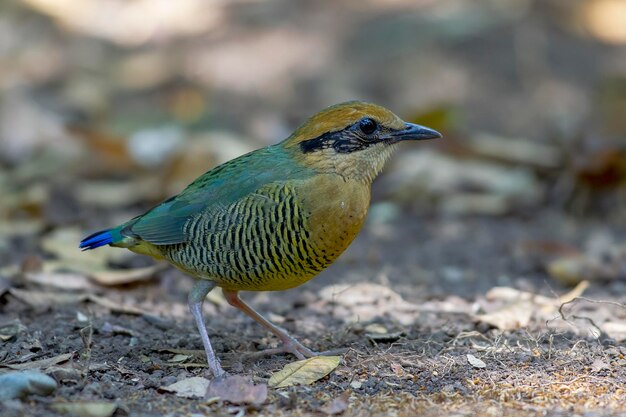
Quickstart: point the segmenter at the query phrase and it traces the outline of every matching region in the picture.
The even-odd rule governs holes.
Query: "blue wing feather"
[[[143,215],[136,218],[127,223],[122,230],[122,234],[128,233],[133,236],[156,245],[166,245],[187,242],[185,226],[192,217],[214,209],[218,206],[227,206],[267,184],[276,181],[281,181],[308,177],[313,172],[294,161],[282,147],[271,146],[247,154],[221,165],[200,176],[178,195],[160,204]]]

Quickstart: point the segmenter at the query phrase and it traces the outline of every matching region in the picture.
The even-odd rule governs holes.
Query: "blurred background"
[[[407,119],[443,131],[445,140],[403,146],[374,188],[374,201],[366,229],[332,275],[357,269],[361,279],[394,280],[409,287],[429,285],[434,294],[483,290],[495,284],[539,285],[552,277],[568,285],[587,278],[615,280],[625,275],[626,163],[626,2],[619,0],[473,0],[260,1],[256,0],[11,0],[0,3],[0,275],[7,278],[25,271],[88,272],[98,268],[143,267],[151,262],[144,258],[112,255],[79,254],[75,246],[83,234],[125,221],[180,190],[194,178],[214,166],[246,152],[279,141],[312,114],[329,105],[352,99],[375,101]]]

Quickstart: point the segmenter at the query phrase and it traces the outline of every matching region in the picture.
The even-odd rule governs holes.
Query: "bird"
[[[310,280],[334,262],[350,244],[363,226],[370,203],[371,185],[399,143],[405,141],[441,138],[441,133],[424,126],[406,122],[385,107],[362,101],[349,101],[328,107],[308,119],[283,141],[251,152],[215,167],[197,178],[181,192],[121,225],[89,235],[78,244],[83,251],[107,245],[122,248],[168,262],[197,279],[188,296],[188,306],[200,334],[209,368],[215,378],[226,375],[212,347],[202,313],[202,304],[208,293],[217,287],[221,288],[227,302],[253,319],[280,339],[283,345],[274,349],[266,349],[268,353],[290,353],[300,360],[318,355],[284,330],[269,321],[240,298],[239,291],[278,291],[296,287]]]

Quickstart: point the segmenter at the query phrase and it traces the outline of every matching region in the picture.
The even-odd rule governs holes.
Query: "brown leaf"
[[[487,323],[501,330],[512,330],[527,326],[529,323],[532,316],[535,305],[531,302],[527,300],[519,300],[508,304],[490,313],[477,315],[476,317],[482,322]]]
[[[556,259],[552,261],[547,265],[547,269],[550,276],[562,283],[566,285],[575,285],[584,280],[604,280],[608,281],[617,279],[622,273],[622,262],[609,262],[586,255],[580,255],[576,256],[568,256]]]
[[[149,267],[118,270],[108,270],[96,271],[89,274],[89,276],[92,280],[101,285],[108,285],[106,286],[128,284],[136,282],[149,280],[153,277],[155,273],[165,268],[165,264],[158,264]]]
[[[187,398],[200,398],[204,397],[210,382],[208,379],[200,377],[192,377],[190,378],[184,379],[170,385],[160,387],[159,390],[175,393],[176,396]]]
[[[74,304],[86,301],[90,301],[109,309],[113,312],[119,313],[141,315],[150,313],[132,305],[123,304],[105,297],[92,294],[82,294],[62,293],[46,291],[29,291],[13,288],[8,292],[18,299],[32,306],[50,306],[62,304]]]
[[[119,313],[139,315],[150,314],[146,311],[128,304],[123,304],[105,297],[94,295],[92,294],[87,296],[88,300],[100,305],[109,309],[113,312]]]
[[[321,300],[318,304],[318,308],[327,308],[327,304],[332,304],[334,313],[338,317],[343,319],[347,322],[366,322],[380,316],[387,315],[403,325],[412,325],[418,316],[419,306],[406,301],[397,293],[386,286],[363,282],[365,283],[332,285],[321,289],[319,293]]]
[[[47,291],[30,291],[14,288],[10,288],[9,293],[13,296],[23,302],[34,307],[49,306],[63,304],[70,304],[82,302],[88,299],[88,295],[84,294],[64,293],[58,293]]]
[[[291,363],[287,365],[280,371],[272,375],[268,381],[269,387],[280,388],[296,385],[309,385],[331,373],[339,364],[340,360],[340,356],[318,356]]]
[[[534,314],[541,312],[545,314],[552,314],[558,311],[561,304],[582,295],[588,285],[588,281],[583,281],[570,291],[562,296],[557,298],[546,297],[541,295],[508,287],[495,287],[488,291],[486,298],[491,301],[497,301],[501,302],[500,306],[484,314],[478,314],[474,317],[482,322],[487,323],[501,330],[512,330],[527,326]]]
[[[226,376],[215,379],[210,382],[205,398],[212,398],[219,397],[221,400],[240,405],[245,404],[255,405],[257,406],[265,402],[267,398],[267,384],[255,384],[244,377],[239,375],[233,376]]]
[[[67,290],[78,290],[93,289],[97,287],[89,282],[88,278],[83,274],[71,272],[48,272],[43,271],[39,272],[27,272],[22,275],[26,281],[42,285],[66,289]]]

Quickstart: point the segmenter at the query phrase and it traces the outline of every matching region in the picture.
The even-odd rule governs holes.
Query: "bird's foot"
[[[280,346],[275,348],[265,349],[260,351],[248,353],[245,354],[246,359],[253,359],[270,355],[289,353],[292,354],[301,360],[318,356],[331,356],[338,355],[348,350],[344,348],[318,352],[312,350],[294,340],[294,341],[285,342]]]

